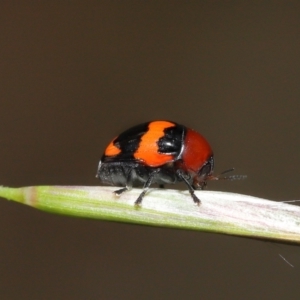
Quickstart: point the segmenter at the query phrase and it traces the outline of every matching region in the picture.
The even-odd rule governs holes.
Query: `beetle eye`
[[[198,177],[203,178],[205,180],[206,177],[211,175],[213,171],[214,165],[214,159],[212,155],[203,167],[202,165],[202,167],[198,172]]]

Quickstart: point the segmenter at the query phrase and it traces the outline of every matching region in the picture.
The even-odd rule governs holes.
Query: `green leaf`
[[[195,192],[202,202],[200,206],[196,206],[187,191],[152,189],[145,197],[140,208],[134,207],[134,202],[140,193],[141,189],[134,189],[123,194],[118,199],[113,193],[115,187],[56,186],[34,186],[32,187],[14,188],[0,187],[0,196],[4,198],[28,205],[41,210],[49,212],[88,218],[164,227],[169,227],[227,234],[300,243],[300,207],[284,203],[266,200],[245,195],[221,192],[205,191]]]

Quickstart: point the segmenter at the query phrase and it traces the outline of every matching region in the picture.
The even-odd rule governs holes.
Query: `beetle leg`
[[[131,168],[128,172],[126,180],[126,185],[125,187],[118,190],[114,191],[114,193],[116,196],[120,196],[123,192],[128,191],[132,189],[132,172],[133,168]]]
[[[114,193],[116,196],[120,196],[123,192],[130,190],[129,189],[127,186],[118,190],[114,191]]]
[[[148,190],[155,176],[160,170],[159,168],[155,170],[149,175],[149,176],[145,184],[144,185],[142,193],[141,193],[135,202],[135,206],[140,206],[142,202],[144,196]]]
[[[180,178],[185,182],[189,190],[191,196],[195,204],[197,204],[199,206],[201,202],[199,198],[195,195],[195,190],[188,180],[186,176],[181,170],[177,170],[177,174],[179,177]]]

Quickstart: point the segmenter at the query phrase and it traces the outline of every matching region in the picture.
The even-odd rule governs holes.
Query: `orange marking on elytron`
[[[144,161],[146,165],[153,167],[159,166],[164,164],[173,160],[173,155],[160,153],[158,152],[159,148],[157,143],[160,138],[164,136],[164,129],[175,126],[175,124],[170,122],[164,121],[157,121],[149,123],[149,130],[145,133],[141,139],[138,150],[133,154],[136,159]]]
[[[114,140],[115,140],[114,138],[112,142],[111,140],[111,142],[107,147],[105,150],[105,155],[108,156],[113,156],[117,155],[122,151],[119,148],[114,145]]]

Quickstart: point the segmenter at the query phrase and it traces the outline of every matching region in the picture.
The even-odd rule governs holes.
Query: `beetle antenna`
[[[223,175],[223,174],[231,172],[235,170],[234,168],[229,168],[231,169],[228,169],[220,173],[218,176]]]
[[[234,168],[229,168],[231,169],[228,169],[215,176],[213,175],[208,178],[208,180],[239,180],[246,179],[247,177],[247,175],[239,175],[223,176],[223,175],[230,172],[234,171]]]

